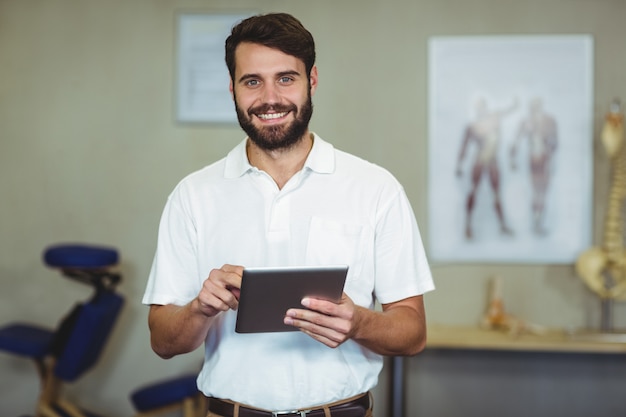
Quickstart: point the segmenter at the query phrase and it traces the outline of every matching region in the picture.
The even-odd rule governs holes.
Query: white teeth
[[[281,113],[276,113],[264,114],[260,114],[257,116],[261,119],[266,120],[277,119],[283,117],[287,114],[287,112],[283,112]]]

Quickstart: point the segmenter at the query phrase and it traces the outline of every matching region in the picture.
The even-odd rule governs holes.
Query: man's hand
[[[201,290],[197,298],[197,306],[201,313],[209,317],[216,316],[219,312],[231,309],[235,310],[238,306],[239,297],[243,270],[243,266],[230,265],[226,264],[219,269],[215,269],[210,272],[209,276],[204,282]]]
[[[333,302],[309,297],[303,299],[301,304],[308,309],[289,309],[286,314],[284,321],[285,324],[293,326],[317,340],[332,348],[336,348],[354,335],[360,319],[359,309],[344,292],[341,299],[338,304]]]
[[[148,320],[151,333],[151,346],[156,353],[163,358],[170,358],[176,355],[191,352],[200,346],[204,341],[214,316],[231,308],[237,308],[243,267],[231,265],[225,265],[221,268],[212,270],[204,282],[201,290],[197,297],[184,306],[180,306],[172,304],[151,306]]]
[[[382,305],[382,312],[371,310],[357,305],[344,293],[340,302],[336,303],[313,298],[304,298],[301,304],[308,309],[289,309],[284,319],[284,323],[295,327],[320,342],[332,348],[336,348],[349,339],[354,341],[378,354],[391,356],[402,355],[416,355],[424,349],[426,342],[426,325],[422,295],[410,297],[402,300]]]

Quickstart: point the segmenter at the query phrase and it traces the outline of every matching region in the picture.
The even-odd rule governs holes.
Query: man
[[[240,124],[248,137],[221,160],[183,179],[170,195],[161,220],[156,254],[143,303],[150,305],[149,321],[152,348],[163,359],[193,351],[204,343],[205,361],[197,382],[200,390],[209,397],[209,416],[300,416],[302,410],[315,410],[307,416],[372,416],[368,391],[375,386],[382,364],[382,355],[417,355],[424,347],[427,334],[422,294],[434,288],[415,218],[402,188],[386,170],[335,149],[307,128],[312,112],[311,97],[319,85],[313,37],[296,19],[286,14],[269,14],[249,18],[234,27],[226,42],[226,61],[231,77],[230,87]],[[324,265],[348,264],[349,270],[342,299],[338,304],[308,297],[302,300],[303,307],[285,312],[284,322],[300,332],[241,334],[234,332],[242,270],[247,266]],[[375,298],[382,304],[382,311],[373,310]]]
[[[510,150],[511,166],[513,170],[517,169],[516,159],[518,144],[525,138],[528,142],[529,166],[530,170],[532,187],[532,200],[533,232],[538,235],[543,235],[547,233],[545,226],[545,205],[548,187],[551,175],[551,167],[554,154],[557,148],[558,140],[556,120],[543,110],[542,99],[535,98],[529,103],[528,114],[521,122],[516,137]]]
[[[500,172],[497,154],[501,138],[500,126],[502,119],[516,109],[517,102],[507,109],[496,111],[490,111],[484,99],[479,99],[476,105],[477,115],[476,119],[466,127],[457,163],[456,173],[459,178],[463,175],[461,166],[469,147],[473,142],[476,146],[477,150],[471,173],[471,188],[467,197],[465,209],[466,214],[465,227],[465,235],[467,239],[473,239],[474,235],[472,223],[472,216],[475,206],[477,193],[484,174],[488,174],[490,184],[494,199],[494,207],[502,234],[508,235],[512,233],[506,222],[501,200],[500,185]]]

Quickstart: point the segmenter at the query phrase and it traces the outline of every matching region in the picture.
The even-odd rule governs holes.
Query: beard
[[[236,95],[234,95],[235,106],[239,123],[241,127],[253,143],[263,150],[271,151],[291,148],[302,139],[307,131],[309,122],[312,116],[313,108],[310,91],[306,101],[299,109],[296,105],[282,105],[276,104],[272,105],[266,104],[251,108],[246,112],[238,106]],[[258,128],[253,124],[252,119],[255,114],[260,114],[267,113],[271,110],[278,112],[291,112],[294,116],[294,120],[288,124],[276,125]]]

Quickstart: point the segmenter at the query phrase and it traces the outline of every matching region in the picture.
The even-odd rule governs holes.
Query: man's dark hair
[[[305,65],[307,78],[310,76],[310,72],[315,62],[315,46],[313,37],[309,31],[303,26],[299,20],[287,13],[272,13],[268,14],[253,16],[242,21],[233,28],[225,43],[225,59],[231,79],[234,83],[235,69],[235,49],[243,42],[247,42],[264,45],[300,59]]]

